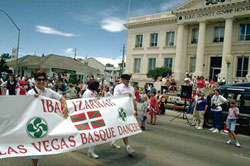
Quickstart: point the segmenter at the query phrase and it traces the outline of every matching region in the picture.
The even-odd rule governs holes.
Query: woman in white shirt
[[[34,88],[28,91],[27,95],[34,95],[36,98],[40,96],[40,95],[46,97],[52,98],[58,100],[62,103],[63,107],[63,115],[65,119],[68,117],[68,110],[66,102],[66,100],[63,96],[52,90],[48,88],[45,88],[46,77],[46,73],[42,71],[37,71],[35,75],[36,85]],[[33,166],[37,166],[38,161],[40,157],[41,156],[36,156],[34,157],[30,157],[32,158],[32,162]]]
[[[215,95],[212,97],[211,102],[211,109],[213,116],[214,126],[210,130],[215,133],[218,133],[221,127],[221,121],[222,109],[222,105],[227,103],[227,99],[226,99],[222,96],[219,94],[219,90],[216,89],[215,91]]]

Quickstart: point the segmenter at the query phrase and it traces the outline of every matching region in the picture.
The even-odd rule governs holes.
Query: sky
[[[122,50],[123,44],[127,42],[127,31],[123,24],[127,23],[129,17],[135,17],[163,12],[170,11],[187,0],[130,0],[129,12],[128,13],[129,0],[0,0],[0,9],[5,11],[14,21],[21,30],[19,57],[27,55],[35,55],[39,56],[53,54],[61,55],[70,57],[74,57],[74,50],[76,47],[76,53],[78,58],[92,57],[95,58],[104,64],[109,63],[116,65],[121,62],[122,56]],[[0,54],[5,53],[11,53],[13,48],[17,48],[17,43],[18,31],[10,21],[7,16],[0,11]]]

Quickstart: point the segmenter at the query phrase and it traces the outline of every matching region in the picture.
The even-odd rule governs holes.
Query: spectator
[[[203,93],[204,88],[206,87],[206,83],[202,75],[201,77],[199,77],[197,84],[197,91],[199,91]]]
[[[135,94],[136,102],[139,103],[140,99],[140,94],[139,87],[137,85],[135,88]]]
[[[154,91],[152,92],[151,92],[150,107],[150,113],[149,113],[151,118],[150,119],[150,123],[151,125],[155,125],[156,123],[157,115],[159,112],[159,110],[156,96],[156,92]]]
[[[221,125],[221,121],[222,109],[222,105],[227,103],[227,101],[224,97],[219,94],[219,90],[215,90],[215,95],[212,97],[211,102],[211,109],[214,119],[213,119],[215,123],[215,127],[214,125],[213,128],[210,129],[212,132],[217,133],[220,131]]]
[[[196,101],[194,108],[195,107],[197,119],[196,125],[198,130],[204,129],[203,128],[204,120],[204,116],[207,110],[208,103],[206,99],[204,98],[205,96],[205,94],[201,93],[200,95],[201,97],[197,99],[197,103]],[[200,93],[199,91],[198,94]]]
[[[66,91],[66,98],[69,99],[73,99],[77,98],[77,90],[75,89],[73,84],[71,83],[69,83],[69,86],[67,90]]]
[[[213,79],[211,79],[209,83],[209,88],[214,88],[215,83]]]
[[[148,106],[148,101],[147,103],[148,98],[147,95],[144,95],[143,98],[143,102],[144,102],[142,106],[141,113],[141,129],[144,130],[145,130],[145,122],[147,118]]]
[[[175,79],[172,78],[170,84],[169,91],[171,91],[172,89],[173,93],[175,93],[176,90],[177,92],[177,85]]]
[[[18,88],[19,90],[17,95],[26,95],[27,91],[26,91],[25,87],[28,83],[25,81],[21,80],[20,82],[19,80],[19,86],[17,86],[17,90]]]
[[[197,93],[196,95],[196,90],[193,90],[192,93],[192,98],[190,100],[189,109],[188,107],[188,112],[186,113],[190,114],[193,114],[194,108],[194,104],[195,100]]]
[[[236,104],[233,100],[231,103],[231,108],[229,110],[227,119],[226,123],[227,123],[229,133],[228,131],[229,140],[225,143],[230,144],[232,143],[232,140],[233,138],[237,147],[240,147],[240,143],[239,143],[236,135],[234,131],[235,131],[236,123],[237,119],[239,115],[239,110],[236,106]]]
[[[19,89],[17,89],[17,84],[18,84],[14,75],[15,74],[9,74],[9,79],[1,84],[2,87],[6,88],[6,95],[17,95],[15,94],[19,93]]]

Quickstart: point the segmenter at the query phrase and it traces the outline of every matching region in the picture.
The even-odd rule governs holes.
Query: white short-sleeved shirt
[[[222,107],[220,106],[222,103],[227,101],[228,100],[223,97],[224,96],[219,95],[219,96],[214,95],[211,100],[211,104],[213,105],[213,104],[217,105],[216,109],[213,109],[211,108],[212,111],[222,111]]]
[[[45,88],[44,91],[41,91],[39,88],[35,87],[38,93],[42,96],[55,99],[58,100],[60,100],[62,96],[63,95],[61,95],[58,93],[48,88]],[[35,95],[36,93],[34,89],[32,89],[28,91],[27,95]]]
[[[82,98],[88,98],[95,97],[94,94],[94,92],[90,91],[92,90],[86,89],[87,90],[83,93]]]
[[[129,92],[132,96],[133,100],[135,100],[135,95],[134,88],[130,86],[127,87],[127,86],[122,83],[118,85],[117,85],[114,90],[114,96],[126,94],[129,94]]]

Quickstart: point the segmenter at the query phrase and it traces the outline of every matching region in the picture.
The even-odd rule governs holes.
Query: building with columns
[[[250,0],[188,0],[172,11],[139,17],[130,18],[126,26],[128,30],[128,48],[126,60],[126,68],[125,72],[133,74],[133,81],[139,83],[139,86],[152,82],[152,79],[147,78],[148,71],[157,67],[166,67],[171,68],[177,81],[183,81],[184,77],[186,71],[193,73],[193,76],[203,76],[209,79],[227,78],[229,81],[247,79],[250,81]]]

